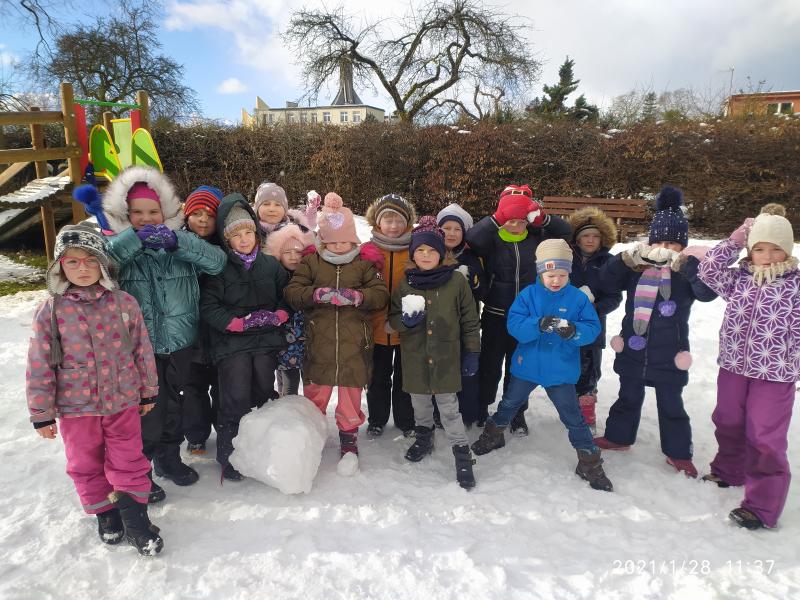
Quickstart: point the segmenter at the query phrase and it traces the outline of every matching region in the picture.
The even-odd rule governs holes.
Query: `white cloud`
[[[248,90],[247,86],[235,77],[224,80],[217,88],[217,92],[221,94],[239,94],[247,91]]]
[[[4,44],[0,43],[0,67],[13,67],[17,65],[20,60],[18,56],[5,49],[8,47]]]

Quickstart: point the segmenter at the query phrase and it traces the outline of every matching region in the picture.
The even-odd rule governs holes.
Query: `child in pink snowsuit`
[[[67,457],[67,473],[72,478],[85,513],[97,515],[100,539],[107,544],[118,544],[124,536],[143,554],[152,555],[161,551],[163,541],[147,518],[147,505],[151,484],[147,474],[151,466],[142,451],[140,416],[151,410],[158,391],[156,367],[152,348],[138,303],[132,296],[115,288],[108,271],[109,262],[100,233],[86,225],[65,226],[56,238],[55,259],[47,270],[47,286],[51,296],[36,310],[29,348],[26,381],[27,400],[32,423],[40,437],[54,439],[60,430]]]
[[[720,334],[720,343],[717,405],[712,415],[719,449],[711,464],[711,473],[703,478],[722,487],[745,485],[745,501],[728,515],[737,525],[751,529],[775,527],[785,504],[790,482],[790,471],[787,456],[787,436],[795,395],[795,385],[800,377],[800,275],[797,258],[792,256],[793,232],[782,205],[771,204],[764,207],[756,219],[748,219],[729,237],[708,252],[699,266],[699,278],[728,302]],[[736,268],[730,268],[746,246],[748,254]]]

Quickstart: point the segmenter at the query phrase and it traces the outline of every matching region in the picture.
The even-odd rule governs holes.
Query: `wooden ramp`
[[[43,220],[43,211],[52,211],[54,224],[72,218],[71,202],[64,203],[58,202],[59,198],[69,194],[71,189],[71,180],[69,176],[63,175],[33,180],[22,188],[0,196],[0,242],[6,242],[23,233],[32,227],[41,227]]]

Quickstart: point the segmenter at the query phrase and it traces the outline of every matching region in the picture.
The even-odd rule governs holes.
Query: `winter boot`
[[[582,449],[577,449],[578,461],[579,461],[575,471],[580,477],[588,482],[593,489],[604,491],[613,491],[613,485],[607,477],[602,467],[603,462],[599,448],[595,453],[588,450]]]
[[[353,453],[358,456],[358,449],[357,440],[358,428],[344,431],[342,430],[339,431],[340,447],[340,458],[344,456],[347,453]]]
[[[382,436],[384,430],[383,426],[375,424],[370,424],[367,429],[367,436],[374,438]]]
[[[529,429],[525,419],[524,412],[520,410],[514,417],[511,422],[509,428],[510,433],[518,437],[524,437],[529,435]]]
[[[596,437],[593,441],[595,445],[604,450],[623,451],[627,451],[632,447],[629,445],[618,444],[611,441],[604,437]]]
[[[221,478],[225,480],[236,482],[241,481],[245,478],[243,475],[229,463],[222,468]]]
[[[205,442],[201,442],[197,443],[187,443],[187,450],[191,455],[200,456],[205,455],[207,451]]]
[[[486,422],[484,429],[479,438],[476,442],[472,444],[472,451],[477,455],[483,455],[493,450],[503,447],[505,444],[504,433],[505,427],[498,427],[490,418]]]
[[[124,528],[127,541],[136,548],[141,555],[148,556],[154,556],[161,552],[163,545],[163,541],[159,535],[159,528],[150,522],[147,512],[147,505],[138,502],[125,492],[117,491],[108,496],[115,503],[119,511]]]
[[[673,467],[679,472],[683,472],[686,477],[697,478],[698,472],[691,459],[675,459],[667,456],[666,462]]]
[[[476,486],[476,482],[474,476],[472,467],[475,461],[471,454],[469,446],[465,445],[459,445],[452,448],[455,459],[456,476],[458,482],[461,487],[468,490]]]
[[[730,484],[726,482],[721,478],[717,475],[713,473],[705,474],[701,479],[702,481],[715,483],[718,487],[722,488],[726,488],[730,487]]]
[[[430,428],[422,426],[415,426],[415,442],[410,446],[405,455],[406,459],[412,462],[419,462],[427,455],[432,453],[434,446],[434,434],[435,428]]]
[[[166,448],[163,448],[161,453],[155,456],[153,461],[155,474],[168,479],[179,486],[188,486],[197,482],[199,478],[198,472],[181,461],[179,446],[170,446]]]
[[[757,515],[751,511],[742,507],[740,507],[733,510],[729,513],[729,518],[740,527],[750,530],[756,530],[765,527],[765,525]]]
[[[96,515],[98,522],[98,531],[101,541],[107,544],[112,545],[120,543],[124,536],[124,526],[118,509],[115,507],[112,509]]]
[[[151,483],[151,490],[148,497],[148,504],[154,504],[162,501],[166,498],[166,494],[163,488],[159,485],[153,481],[152,470],[147,472],[147,476]]]
[[[586,423],[589,427],[593,436],[596,432],[596,412],[595,410],[597,399],[594,394],[587,394],[578,397],[580,409]]]

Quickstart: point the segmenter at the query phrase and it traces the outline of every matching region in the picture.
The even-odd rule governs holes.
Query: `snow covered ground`
[[[390,426],[380,440],[361,439],[361,471],[350,479],[337,475],[338,445],[332,407],[328,416],[328,438],[319,472],[311,493],[288,496],[253,480],[220,486],[219,470],[212,456],[186,459],[200,472],[200,482],[186,489],[161,481],[169,498],[151,509],[152,520],[161,527],[166,549],[158,559],[142,559],[131,546],[104,547],[97,538],[95,519],[84,516],[70,480],[64,473],[63,442],[39,439],[28,422],[24,389],[25,358],[31,314],[45,292],[27,292],[0,299],[0,407],[5,420],[0,432],[0,598],[320,598],[462,598],[777,598],[800,598],[800,494],[794,486],[778,529],[753,533],[731,526],[726,514],[740,502],[741,489],[722,490],[675,473],[660,453],[654,396],[649,390],[637,443],[630,452],[605,454],[607,471],[616,488],[614,493],[595,492],[573,474],[576,458],[553,407],[539,389],[533,394],[528,419],[532,431],[529,438],[510,438],[505,448],[480,458],[475,467],[477,487],[468,493],[455,484],[453,457],[440,431],[434,455],[415,465],[402,458],[409,442]],[[694,361],[684,399],[694,425],[695,462],[704,473],[716,449],[710,417],[715,401],[717,336],[724,303],[695,304],[691,322]],[[598,411],[603,421],[618,389],[610,351],[605,352]],[[790,429],[790,458],[794,472],[800,471],[799,418]],[[609,318],[609,334],[617,332],[622,314],[619,310]],[[468,435],[474,440],[481,431],[474,428]]]
[[[0,254],[0,280],[7,281],[32,282],[42,281],[44,278],[44,271],[35,267],[22,264],[15,262],[6,256]]]

